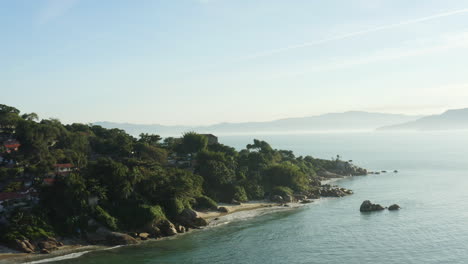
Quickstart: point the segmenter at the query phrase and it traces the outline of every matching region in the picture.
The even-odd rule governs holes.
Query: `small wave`
[[[77,258],[82,256],[92,251],[85,251],[81,252],[73,253],[61,256],[50,258],[39,260],[37,261],[27,262],[24,264],[29,264],[46,263],[60,261],[64,260]]]
[[[118,245],[118,246],[111,247],[97,250],[89,250],[80,252],[76,252],[60,256],[49,258],[44,259],[30,262],[26,262],[25,264],[30,264],[47,263],[54,262],[71,259],[78,258],[90,252],[95,251],[104,251],[111,250],[117,248],[122,247],[122,245]]]
[[[283,207],[281,206],[257,208],[258,209],[240,211],[232,213],[227,215],[221,216],[218,220],[211,222],[210,227],[216,227],[234,222],[243,221],[258,217],[264,215],[293,209],[305,206],[301,204],[291,204],[290,207]]]

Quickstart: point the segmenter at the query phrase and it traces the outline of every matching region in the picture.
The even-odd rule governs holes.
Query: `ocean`
[[[241,149],[255,138],[269,142],[273,148],[293,150],[297,155],[310,155],[321,158],[331,158],[339,154],[344,160],[353,160],[354,164],[373,170],[386,170],[390,173],[342,179],[333,183],[354,190],[355,194],[347,197],[322,199],[298,209],[243,212],[223,224],[169,239],[140,245],[87,253],[75,258],[59,261],[54,263],[81,263],[85,264],[112,263],[154,264],[159,263],[249,263],[258,264],[281,263],[346,263],[350,264],[375,263],[425,263],[468,263],[468,132],[391,133],[357,132],[353,133],[325,133],[280,135],[230,136],[220,136],[220,142]],[[398,211],[387,211],[368,213],[360,213],[359,208],[364,199],[387,206],[397,202],[402,208]]]

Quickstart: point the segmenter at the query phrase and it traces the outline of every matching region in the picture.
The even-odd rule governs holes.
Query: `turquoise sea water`
[[[324,199],[299,209],[278,211],[273,213],[257,212],[245,212],[238,220],[232,219],[228,223],[206,230],[183,235],[175,239],[155,242],[135,247],[123,247],[112,250],[88,253],[78,258],[61,261],[56,263],[251,263],[257,264],[282,263],[468,263],[468,132],[455,132],[451,133],[377,133],[325,134],[233,136],[219,138],[222,143],[240,148],[251,142],[253,138],[266,140],[275,148],[292,150],[299,155],[309,154],[315,157],[328,158],[339,154],[345,159],[353,159],[355,163],[373,170],[400,170],[397,174],[391,173],[342,179],[337,184],[354,190],[356,194],[343,198]],[[368,199],[386,206],[397,202],[403,209],[396,212],[387,211],[363,214],[358,211],[361,202]]]

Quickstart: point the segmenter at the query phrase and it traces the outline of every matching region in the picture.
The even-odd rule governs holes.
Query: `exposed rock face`
[[[229,212],[229,209],[225,207],[218,207],[218,209],[216,209],[220,212],[227,213]]]
[[[27,253],[34,253],[34,252],[36,248],[27,240],[23,240],[15,239],[15,240],[12,246],[14,249]]]
[[[186,226],[193,227],[197,227],[204,226],[208,225],[207,221],[198,215],[198,213],[191,209],[187,208],[182,211],[178,218],[178,221],[182,224]]]
[[[13,248],[26,253],[33,253],[37,251],[43,253],[47,251],[48,254],[52,251],[57,249],[61,246],[63,246],[63,244],[57,241],[55,238],[50,237],[39,241],[35,246],[35,244],[26,239],[24,240],[16,239],[11,246]]]
[[[385,209],[384,207],[379,204],[374,204],[369,201],[370,200],[366,200],[361,204],[360,209],[361,212],[365,212],[380,211]]]
[[[158,224],[158,228],[160,229],[162,234],[165,236],[172,236],[177,234],[177,231],[175,227],[171,222],[167,220],[163,220]]]
[[[23,240],[23,242],[27,247],[33,251],[37,250],[36,249],[36,246],[28,240]],[[63,246],[63,244],[62,243],[58,243],[57,242],[58,246]]]
[[[398,210],[402,207],[398,206],[400,205],[394,204],[390,206],[389,206],[388,210],[392,210],[390,211],[397,210]]]

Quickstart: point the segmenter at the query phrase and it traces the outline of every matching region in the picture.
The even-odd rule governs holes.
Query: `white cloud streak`
[[[346,69],[368,64],[385,62],[421,56],[429,55],[461,48],[468,48],[468,32],[463,32],[456,34],[449,34],[442,36],[430,46],[422,47],[416,47],[401,49],[387,49],[367,56],[363,56],[340,59],[336,59],[327,63],[308,65],[302,65],[298,67],[304,70],[292,71],[287,71],[283,70],[274,74],[268,73],[268,79],[275,79],[287,77],[290,78],[317,72],[325,72]]]
[[[378,27],[366,30],[357,31],[332,37],[319,40],[290,46],[267,51],[261,52],[241,58],[241,60],[246,60],[269,56],[280,53],[286,52],[291,50],[313,46],[344,39],[355,37],[372,33],[386,30],[400,27],[408,25],[416,24],[437,19],[456,15],[461,14],[468,13],[468,8],[465,9],[455,10],[454,11],[446,12],[424,17],[401,22],[399,23],[383,26]]]

